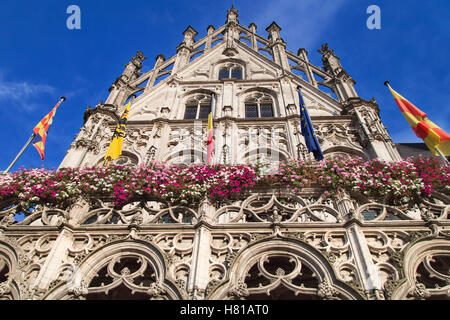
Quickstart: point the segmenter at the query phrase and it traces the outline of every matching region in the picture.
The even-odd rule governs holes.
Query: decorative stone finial
[[[186,46],[191,47],[195,42],[195,37],[198,33],[194,28],[189,25],[186,29],[182,34],[184,35],[184,39],[182,43],[183,46],[183,44]]]
[[[275,21],[273,21],[266,29],[266,30],[269,34],[269,36],[268,38],[274,42],[279,39],[281,39],[280,35],[281,27],[277,25]]]
[[[182,34],[186,37],[191,38],[195,37],[198,33],[194,28],[189,25],[186,29]]]
[[[234,6],[233,4],[230,10],[227,10],[227,19],[226,24],[232,22],[239,24],[238,17],[238,10],[234,8]]]
[[[142,66],[142,60],[143,62],[146,58],[143,54],[143,52],[141,51],[137,51],[135,57],[133,57],[131,62],[138,68],[141,68]]]
[[[306,57],[308,55],[308,51],[304,48],[299,48],[297,54],[297,56],[301,56],[303,52],[304,53]]]
[[[158,54],[155,59],[156,61],[160,59],[160,60],[165,61],[165,56],[162,54]]]
[[[333,55],[333,50],[330,50],[328,46],[328,43],[325,43],[324,45],[323,43],[321,49],[318,50],[319,53],[323,55],[327,53],[332,53]]]

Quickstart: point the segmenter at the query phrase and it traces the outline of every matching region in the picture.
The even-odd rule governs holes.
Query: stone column
[[[91,150],[95,149],[98,143],[96,140],[96,138],[100,129],[104,124],[107,120],[106,116],[100,113],[96,113],[96,115],[92,114],[90,115],[77,136],[75,141],[71,145],[64,158],[60,165],[60,168],[67,167],[65,168],[73,167],[71,168],[80,167],[87,153]]]
[[[361,281],[364,292],[369,296],[372,296],[376,292],[377,299],[382,297],[382,293],[381,280],[377,269],[374,263],[365,237],[362,230],[363,223],[360,217],[356,215],[355,207],[350,197],[346,191],[342,190],[337,196],[337,206],[343,220],[347,221],[344,225],[356,268],[358,277]]]
[[[258,52],[258,46],[256,37],[257,27],[254,23],[251,23],[248,28],[251,33],[251,45],[252,49]]]
[[[155,155],[155,159],[153,160],[163,161],[165,156],[167,156],[167,150],[170,136],[171,128],[167,121],[160,121],[154,124],[153,132],[151,133],[152,139],[151,143],[148,144],[157,148]]]
[[[359,126],[359,137],[362,145],[371,151],[373,156],[386,161],[400,161],[401,157],[381,121],[379,114],[379,108],[375,99],[367,101],[358,97],[354,98],[350,98],[343,102],[344,108],[342,114],[349,114],[355,117]]]
[[[137,79],[140,75],[141,70],[142,66],[142,62],[147,58],[143,56],[142,51],[137,51],[136,55],[125,67],[125,69],[121,76],[116,79],[109,90],[110,94],[107,99],[105,104],[109,104],[121,107],[124,103],[128,97],[132,88],[130,85],[130,83]]]
[[[211,231],[208,225],[211,223],[215,210],[214,206],[213,206],[206,197],[201,203],[199,208],[200,218],[196,230],[194,238],[194,244],[192,258],[192,265],[187,288],[191,299],[196,300],[204,299],[205,290],[209,282],[209,272],[211,249],[211,244],[212,238]]]
[[[384,300],[381,280],[379,276],[379,272],[374,263],[361,227],[362,223],[356,219],[352,219],[345,224],[346,232],[354,259],[358,274],[358,276],[361,280],[363,289],[370,299]]]
[[[190,26],[188,26],[186,30],[183,32],[184,38],[183,42],[177,47],[177,54],[174,65],[172,70],[172,74],[176,73],[179,70],[184,66],[189,63],[191,51],[195,42],[194,37],[199,33]]]
[[[84,199],[80,198],[72,207],[69,212],[68,223],[74,226],[78,226],[82,223],[86,216],[86,215],[89,211],[90,206],[88,202]]]
[[[308,56],[308,52],[304,48],[300,48],[298,51],[297,56],[303,60],[304,62],[305,73],[306,73],[308,80],[308,82],[312,85],[317,88],[318,86],[317,82],[314,77],[314,74],[311,69],[309,60]]]
[[[270,47],[271,46],[274,62],[281,66],[284,70],[289,71],[291,70],[287,57],[286,50],[286,44],[282,38],[281,38],[279,33],[281,29],[274,21],[270,26],[266,28],[266,31],[270,33],[268,38],[271,43]]]
[[[160,66],[162,65],[165,60],[165,56],[163,54],[159,54],[155,59],[155,64],[152,71],[151,70],[151,74],[144,90],[144,93],[150,90],[153,86],[157,78],[158,74],[160,70]]]
[[[350,98],[358,97],[353,85],[356,83],[349,74],[345,71],[340,62],[340,58],[334,54],[334,51],[328,48],[328,44],[324,44],[318,52],[322,54],[322,61],[324,66],[324,70],[332,76],[334,80],[334,84],[335,92],[338,97],[339,101],[344,101]]]
[[[210,25],[209,25],[207,29],[207,39],[205,45],[204,53],[208,53],[206,52],[210,51],[212,44],[212,34],[213,34],[215,30],[214,26]]]
[[[33,285],[34,289],[41,290],[46,290],[52,281],[56,280],[58,277],[60,272],[60,268],[67,254],[68,249],[73,240],[73,236],[72,231],[67,228],[68,227],[63,227],[50,252]]]

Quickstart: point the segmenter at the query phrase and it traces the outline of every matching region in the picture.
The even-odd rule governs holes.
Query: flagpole
[[[445,163],[448,163],[446,164],[450,163],[441,151],[436,147],[435,149],[440,156],[441,156]]]
[[[305,104],[302,93],[302,87],[298,84],[297,89],[299,96],[299,107],[301,128],[301,132],[303,136],[309,153],[313,153],[315,160],[320,161],[324,159],[323,153],[321,149],[320,144],[316,135],[315,134],[314,128]]]
[[[8,167],[3,173],[8,173],[8,172],[15,163],[23,153],[36,136],[36,133],[33,132],[33,133],[30,137],[26,143],[19,152],[16,156],[15,158]]]
[[[211,108],[210,113],[211,111],[211,117],[212,131],[214,132],[214,126],[215,108],[215,93],[212,93],[211,98]],[[214,163],[214,156],[215,155],[211,154],[211,163],[207,163],[210,165],[213,165]],[[212,139],[211,144],[215,143],[214,142],[214,133],[213,134],[211,138]],[[215,150],[214,149],[212,153],[214,153]],[[209,145],[208,148],[210,148]],[[208,149],[207,152],[208,154]]]
[[[33,140],[36,136],[36,134],[34,131],[26,143],[19,152],[15,158],[8,167],[3,173],[8,173],[8,172],[16,162],[23,153]],[[59,103],[60,103],[66,100],[66,98],[65,97],[61,97]]]
[[[103,167],[108,167],[110,161],[110,157],[107,158],[107,160],[106,158],[103,164]]]

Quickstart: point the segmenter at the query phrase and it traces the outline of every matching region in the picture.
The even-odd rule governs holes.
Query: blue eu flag
[[[302,95],[300,87],[298,87],[300,107],[301,125],[301,131],[303,136],[304,136],[308,152],[312,152],[316,160],[319,161],[324,159],[324,157],[317,138],[315,134],[313,126],[306,108]]]

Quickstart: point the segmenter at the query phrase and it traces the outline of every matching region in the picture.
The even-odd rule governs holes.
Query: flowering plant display
[[[197,205],[203,198],[208,197],[213,201],[223,201],[234,198],[256,187],[285,187],[297,192],[306,187],[320,187],[326,189],[325,194],[332,195],[342,189],[363,194],[370,198],[381,198],[390,193],[402,202],[416,198],[429,196],[435,191],[450,194],[450,166],[433,159],[420,158],[397,162],[385,162],[376,159],[364,162],[361,158],[343,157],[323,160],[319,162],[299,160],[280,163],[278,168],[269,170],[265,165],[215,165],[209,166],[204,164],[174,165],[153,162],[149,164],[134,167],[120,166],[81,168],[77,169],[65,168],[54,171],[42,169],[23,169],[0,176],[0,202],[17,198],[25,208],[38,204],[49,204],[59,207],[64,207],[74,202],[79,198],[94,196],[109,199],[117,206],[141,199],[158,200],[174,205]]]

